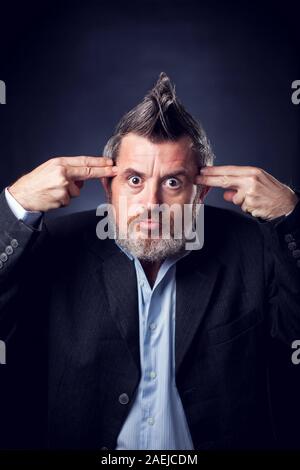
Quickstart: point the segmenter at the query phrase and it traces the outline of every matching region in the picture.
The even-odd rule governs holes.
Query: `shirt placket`
[[[157,375],[156,369],[158,352],[156,348],[153,348],[153,342],[157,329],[157,320],[154,315],[155,313],[152,306],[155,303],[156,289],[155,285],[152,291],[144,273],[139,270],[139,280],[141,292],[143,309],[142,307],[143,343],[141,346],[143,353],[143,368],[142,372],[143,376],[142,382],[143,384],[141,396],[142,420],[140,441],[141,445],[141,448],[146,448],[153,439],[152,433],[155,432],[155,393],[157,385],[156,379]]]

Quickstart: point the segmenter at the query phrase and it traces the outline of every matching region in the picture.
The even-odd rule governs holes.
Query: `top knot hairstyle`
[[[190,137],[193,150],[195,153],[199,167],[213,165],[214,155],[207,138],[205,132],[201,126],[186,110],[177,97],[175,91],[175,85],[172,84],[166,73],[161,72],[155,85],[145,96],[141,103],[140,103],[123,116],[115,129],[114,133],[105,146],[103,152],[104,156],[109,157],[116,161],[122,137],[130,133],[134,133],[140,136],[145,137],[155,143],[160,143],[166,141],[176,141],[183,137]]]

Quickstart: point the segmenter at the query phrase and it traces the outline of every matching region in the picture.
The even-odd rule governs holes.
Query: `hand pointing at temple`
[[[96,178],[109,177],[114,177],[117,173],[117,169],[110,158],[89,156],[63,157],[52,158],[39,166],[29,173],[24,175],[8,188],[9,192],[24,209],[30,211],[41,211],[45,212],[52,209],[68,205],[72,197],[76,197],[80,195],[80,190],[85,180]]]
[[[287,214],[293,210],[299,199],[293,190],[286,185],[280,182],[267,172],[260,168],[249,166],[243,166],[228,165],[224,166],[217,166],[203,167],[200,171],[200,175],[197,175],[195,183],[211,187],[220,187],[226,189],[223,196],[225,200],[240,206],[243,211],[251,213],[252,216],[261,218],[267,220],[271,220],[277,217]]]

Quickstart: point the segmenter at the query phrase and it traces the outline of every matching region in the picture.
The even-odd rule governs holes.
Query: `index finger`
[[[218,166],[210,166],[202,167],[199,174],[216,176],[225,175],[233,176],[246,175],[253,175],[257,173],[258,168],[251,166],[226,165],[222,165]]]
[[[117,166],[93,167],[92,166],[88,167],[70,166],[66,166],[66,176],[68,180],[74,180],[78,181],[91,179],[95,178],[110,177],[116,176],[117,172]]]
[[[244,182],[244,178],[242,178],[239,176],[218,175],[214,176],[210,175],[197,175],[195,178],[195,184],[201,184],[207,186],[213,187],[232,188],[237,189],[242,186]]]
[[[73,156],[69,157],[63,156],[64,157],[59,157],[59,163],[63,165],[73,166],[86,167],[102,167],[108,165],[113,165],[113,160],[110,158],[102,156],[97,157],[95,156],[88,156],[82,155],[84,156]]]

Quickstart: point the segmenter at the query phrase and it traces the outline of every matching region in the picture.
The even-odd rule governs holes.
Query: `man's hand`
[[[225,166],[217,166],[203,167],[200,171],[200,175],[197,175],[195,183],[211,187],[220,187],[226,189],[223,196],[225,200],[240,206],[243,211],[251,213],[252,216],[261,218],[267,220],[271,220],[280,216],[285,215],[292,211],[296,205],[299,199],[292,189],[279,181],[262,169],[250,166],[239,166],[227,165]]]
[[[13,184],[8,189],[11,194],[22,206],[25,210],[32,211],[45,211],[63,206],[68,206],[72,197],[80,196],[80,190],[83,184],[84,180],[95,178],[112,177],[117,174],[117,169],[110,158],[86,156],[77,156],[73,157],[59,157],[50,159],[19,179]]]

